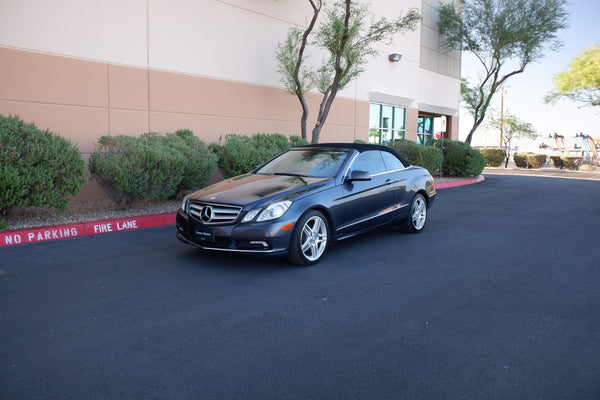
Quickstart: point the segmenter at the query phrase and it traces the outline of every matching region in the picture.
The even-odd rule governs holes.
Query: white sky
[[[504,111],[516,116],[521,120],[532,124],[541,136],[538,140],[520,142],[521,148],[536,147],[550,134],[557,133],[565,136],[572,144],[577,139],[572,139],[576,133],[582,132],[596,138],[600,137],[600,107],[582,107],[578,104],[563,99],[554,105],[544,105],[543,97],[553,88],[553,76],[567,69],[570,59],[577,55],[585,48],[595,43],[600,43],[600,0],[569,0],[572,2],[567,7],[569,14],[569,27],[558,33],[565,45],[557,52],[550,51],[542,60],[527,67],[523,73],[507,79],[504,97]],[[476,132],[471,145],[480,145],[495,146],[499,144],[499,134],[482,125]],[[475,59],[464,52],[462,63],[462,76],[473,82],[480,67]],[[472,118],[461,111],[460,130],[460,141],[465,139],[472,125]],[[486,115],[499,115],[500,105],[500,93],[494,96],[493,105],[494,109]]]

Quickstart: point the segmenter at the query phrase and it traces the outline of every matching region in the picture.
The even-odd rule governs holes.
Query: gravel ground
[[[181,203],[177,200],[158,201],[154,200],[136,201],[131,208],[127,210],[120,210],[110,199],[96,199],[98,200],[74,201],[70,202],[66,211],[61,212],[51,208],[45,208],[27,207],[20,209],[13,209],[8,216],[0,217],[0,220],[4,220],[8,225],[10,230],[73,223],[106,219],[119,218],[155,214],[176,212]]]

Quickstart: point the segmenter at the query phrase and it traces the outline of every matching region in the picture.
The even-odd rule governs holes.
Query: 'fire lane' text
[[[94,234],[100,233],[104,233],[120,231],[134,229],[138,229],[137,222],[136,220],[128,220],[124,221],[120,221],[94,224],[93,226]]]

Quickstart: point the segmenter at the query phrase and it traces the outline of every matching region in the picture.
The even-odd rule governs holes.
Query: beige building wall
[[[190,128],[206,142],[214,142],[227,133],[277,132],[292,135],[300,135],[298,117],[300,110],[297,99],[278,88],[157,70],[150,70],[0,47],[0,58],[3,62],[0,71],[0,113],[17,115],[26,120],[35,122],[40,128],[53,130],[77,143],[83,153],[91,153],[99,135],[138,134],[150,131],[171,132],[180,128]],[[339,98],[334,105],[323,134],[328,140],[354,140],[366,126],[355,122],[368,120],[368,103]],[[312,110],[319,106],[320,96],[310,95],[308,99]]]
[[[228,133],[252,134],[258,132],[300,135],[300,107],[296,98],[283,90],[276,69],[274,54],[276,43],[283,39],[291,26],[303,26],[312,12],[306,1],[260,0],[120,0],[88,1],[57,0],[44,3],[36,0],[0,0],[0,113],[17,115],[43,129],[48,128],[76,142],[87,160],[99,136],[122,134],[138,135],[147,131],[170,132],[182,128],[190,129],[206,142],[215,142]],[[421,106],[445,111],[458,109],[459,81],[421,68],[420,29],[395,37],[392,44],[379,46],[380,55],[370,60],[363,75],[338,95],[321,135],[321,142],[367,140],[369,129],[369,103],[375,99],[392,99],[391,104],[407,108],[407,138],[415,140],[417,119]],[[398,14],[410,7],[421,8],[421,0],[372,0],[372,10],[382,16]],[[309,132],[320,101],[320,95],[315,93],[308,96],[310,108]],[[91,184],[86,187],[79,198],[95,198],[103,195],[98,187]],[[393,63],[387,60],[390,53],[403,54],[400,62]],[[313,60],[319,60],[320,54],[311,54]]]

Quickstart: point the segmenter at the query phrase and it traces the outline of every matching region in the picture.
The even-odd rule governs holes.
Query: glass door
[[[417,143],[424,145],[426,143],[427,139],[433,137],[434,123],[434,117],[428,116],[418,116],[418,134]]]

